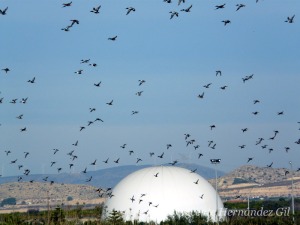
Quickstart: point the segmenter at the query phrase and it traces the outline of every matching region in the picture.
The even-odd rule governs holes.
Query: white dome
[[[137,171],[131,174],[126,177],[116,185],[112,192],[113,196],[106,201],[105,206],[105,211],[104,215],[106,218],[113,209],[123,213],[123,217],[126,221],[131,220],[135,220],[147,222],[151,221],[158,222],[165,220],[168,215],[173,215],[174,211],[184,213],[195,211],[200,212],[210,217],[215,222],[216,207],[220,213],[223,208],[223,204],[219,196],[209,182],[199,175],[183,168],[166,166],[145,168]]]

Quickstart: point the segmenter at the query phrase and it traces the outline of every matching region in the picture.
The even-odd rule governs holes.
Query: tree
[[[16,205],[16,198],[10,197],[11,198],[7,198],[3,200],[2,200],[1,204],[0,204],[2,208],[4,205]]]
[[[57,206],[53,212],[52,211],[51,220],[55,223],[53,224],[57,224],[64,221],[65,219],[65,214],[61,207]]]
[[[124,222],[122,215],[122,213],[121,212],[114,209],[113,208],[112,213],[111,211],[108,218],[108,222],[114,225],[123,224]]]

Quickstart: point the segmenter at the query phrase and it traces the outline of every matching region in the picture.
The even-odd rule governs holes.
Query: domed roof
[[[112,210],[116,210],[122,212],[125,220],[152,221],[159,222],[165,220],[168,215],[173,215],[174,211],[184,213],[195,211],[200,212],[211,217],[212,220],[215,220],[215,216],[216,208],[218,208],[219,213],[223,207],[223,204],[219,196],[209,182],[199,175],[183,168],[171,166],[158,166],[141,169],[127,176],[116,185],[112,193],[113,196],[106,201],[105,206],[105,211],[104,216],[108,216]]]

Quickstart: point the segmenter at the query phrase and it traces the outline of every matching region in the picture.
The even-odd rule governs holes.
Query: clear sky
[[[228,172],[247,163],[249,156],[254,158],[247,164],[265,167],[273,162],[273,167],[289,167],[289,161],[293,162],[294,169],[299,167],[300,145],[295,143],[300,137],[300,93],[299,58],[300,24],[298,18],[300,4],[298,0],[221,1],[187,0],[179,5],[177,0],[168,3],[161,0],[113,0],[91,1],[73,0],[71,6],[62,7],[69,1],[46,0],[8,1],[0,1],[0,9],[6,13],[0,16],[0,69],[0,166],[1,176],[23,175],[25,169],[30,169],[31,173],[58,173],[57,168],[62,168],[61,172],[79,172],[85,169],[92,170],[124,165],[136,164],[137,158],[143,159],[138,164],[161,164],[174,162],[191,163],[212,167],[209,159],[218,158],[222,159],[219,169]],[[98,15],[89,11],[101,5]],[[126,16],[128,6],[136,8]],[[180,13],[171,19],[171,10]],[[293,23],[285,22],[287,18],[294,16]],[[192,5],[190,12],[180,11]],[[71,28],[71,20],[79,20]],[[237,3],[246,5],[237,10]],[[25,103],[20,103],[21,99],[29,97]],[[253,74],[253,79],[242,79]],[[230,20],[230,24],[224,25],[224,20]],[[216,10],[217,4],[225,7]],[[257,143],[260,138],[265,138],[261,143]],[[216,76],[218,69],[223,73]],[[27,82],[35,77],[34,83]],[[146,81],[139,86],[139,80]],[[191,134],[186,140],[184,134]],[[68,164],[75,164],[70,170]],[[17,98],[15,104],[9,102]],[[30,153],[25,159],[25,151]],[[209,88],[203,87],[211,82]],[[22,119],[16,118],[23,113]],[[99,117],[103,122],[94,120]],[[114,41],[108,39],[117,36]],[[112,105],[105,104],[113,100]],[[173,145],[167,150],[167,144]],[[119,164],[113,163],[119,158]],[[96,166],[90,164],[96,160]],[[97,109],[90,113],[90,108]],[[203,93],[204,98],[197,97]],[[53,149],[59,150],[55,155]],[[151,158],[149,152],[155,153]],[[88,63],[80,62],[89,59]],[[6,74],[5,67],[10,69]],[[101,81],[100,87],[95,85]],[[70,156],[66,154],[74,150]],[[81,70],[82,74],[74,73]],[[78,140],[78,146],[73,145]],[[157,157],[163,153],[163,158]],[[108,164],[103,163],[108,158]],[[50,162],[56,162],[52,167]]]

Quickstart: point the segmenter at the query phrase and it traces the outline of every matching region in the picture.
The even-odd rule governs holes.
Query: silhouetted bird
[[[192,7],[192,6],[191,4],[188,8],[182,9],[179,11],[189,12],[190,12],[190,11]]]
[[[161,155],[157,156],[157,157],[162,159],[164,155],[164,151]]]
[[[229,20],[224,20],[222,21],[224,24],[225,27],[226,25],[231,23],[231,21]]]
[[[204,98],[204,92],[201,93],[203,94],[200,94],[199,93],[198,98],[202,98],[200,99]]]
[[[82,74],[83,70],[81,69],[75,72],[73,73]]]
[[[96,7],[93,7],[91,11],[90,12],[97,14],[98,14],[101,7],[101,5],[100,5]]]
[[[139,82],[139,86],[140,86],[147,81],[143,80],[138,80]]]
[[[237,8],[236,11],[237,11],[243,7],[245,7],[245,5],[243,4],[236,4]]]
[[[79,24],[79,20],[75,19],[71,19],[73,20],[69,20],[72,22],[70,26],[72,27],[73,25],[77,24],[78,25]]]
[[[75,146],[78,146],[78,139],[76,142],[71,145]]]
[[[178,17],[179,15],[179,13],[175,11],[170,11],[169,13],[171,14],[170,18],[171,20],[174,16]]]
[[[20,115],[15,118],[19,119],[23,119],[23,114]]]
[[[127,9],[126,15],[127,15],[131,12],[135,12],[135,8],[131,7],[127,7],[126,9]]]
[[[90,182],[92,180],[92,176],[89,177],[91,178],[86,179],[86,182]]]
[[[24,154],[24,159],[25,157],[26,159],[29,154],[29,152],[24,152],[25,156]]]
[[[7,7],[3,10],[0,9],[0,14],[2,15],[6,15],[6,13],[8,9],[8,7]]]
[[[285,22],[289,23],[293,23],[294,21],[294,19],[295,15],[291,16],[293,17],[287,17],[287,20]]]
[[[99,87],[100,87],[101,81],[98,83],[94,83],[94,86]]]
[[[113,106],[113,100],[111,100],[111,101],[106,103],[106,104],[111,106],[112,104]]]
[[[247,163],[248,163],[255,158],[252,157],[249,157]]]
[[[109,37],[108,40],[115,41],[116,40],[118,36],[113,36],[115,37]]]
[[[6,155],[9,156],[7,155],[11,153],[11,151],[10,150],[6,151],[8,150],[5,150]]]
[[[217,70],[216,72],[216,76],[219,76],[217,75],[221,76],[222,74],[221,70]]]
[[[212,83],[209,83],[205,85],[202,87],[209,88]]]
[[[281,112],[277,112],[277,115],[283,115],[284,113],[284,111],[279,111]]]
[[[248,129],[249,128],[245,128],[241,129],[243,133],[247,131]]]
[[[220,9],[226,8],[225,7],[226,4],[221,4],[223,5],[217,5],[215,6],[215,10]]]
[[[63,6],[61,7],[67,7],[71,6],[72,2],[72,1],[68,3],[63,3]]]
[[[130,199],[132,203],[135,201],[134,197],[133,195]]]
[[[35,84],[35,77],[31,78],[33,79],[26,81],[33,84],[34,82]]]

